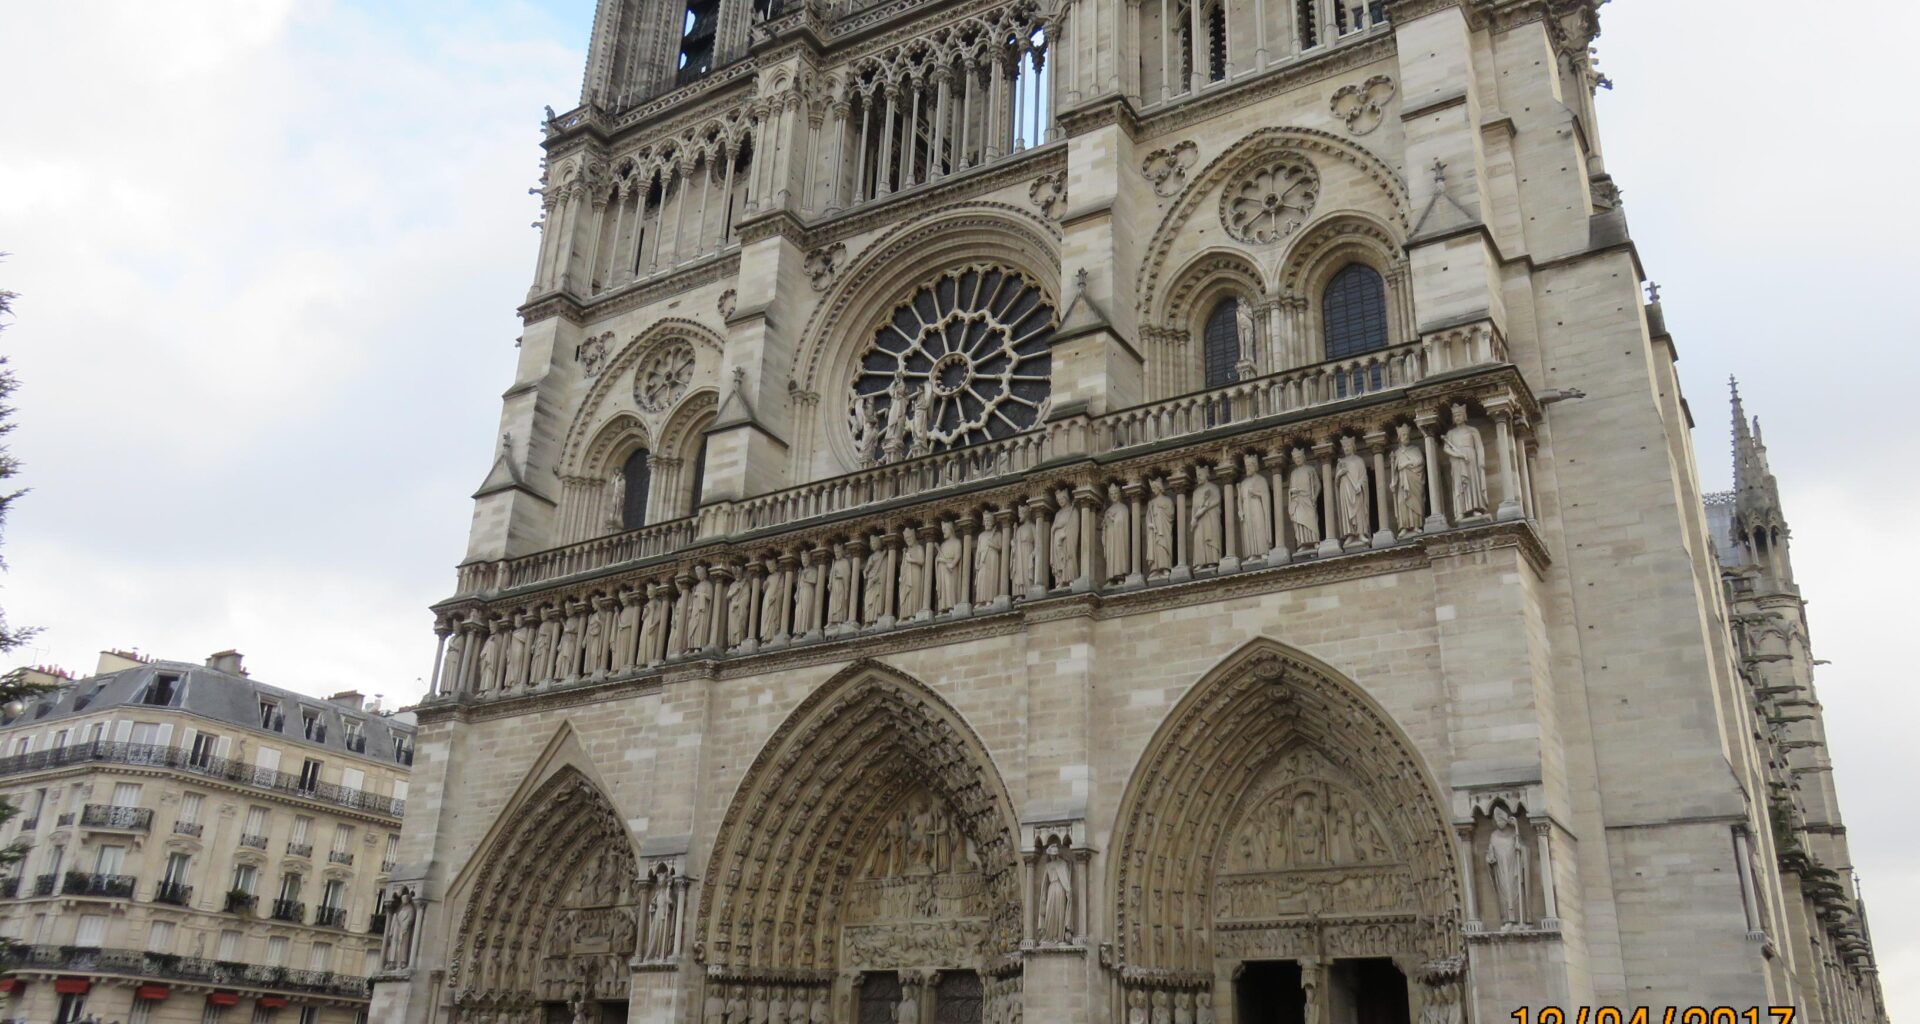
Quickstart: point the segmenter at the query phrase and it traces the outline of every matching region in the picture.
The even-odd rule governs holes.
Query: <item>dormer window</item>
[[[411,737],[403,734],[394,734],[394,758],[397,764],[412,765],[414,753],[413,748],[413,741]]]
[[[151,706],[171,707],[175,705],[179,695],[181,677],[173,674],[161,674],[155,676],[141,696],[139,703]]]
[[[278,702],[273,700],[262,698],[259,702],[259,724],[262,729],[277,732],[281,731],[284,723],[284,717]]]
[[[344,741],[347,748],[351,751],[364,754],[366,742],[364,731],[364,725],[361,721],[353,719],[343,719]]]
[[[311,742],[324,742],[326,733],[324,721],[317,710],[302,708],[301,715],[302,719],[303,737]]]

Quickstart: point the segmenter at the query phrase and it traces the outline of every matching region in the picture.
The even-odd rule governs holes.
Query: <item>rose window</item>
[[[1282,160],[1256,168],[1226,189],[1222,202],[1222,220],[1229,233],[1238,240],[1252,244],[1268,244],[1279,240],[1300,227],[1310,215],[1317,200],[1319,179],[1313,168],[1304,162]]]
[[[683,343],[674,343],[641,364],[635,374],[635,400],[643,410],[656,413],[664,411],[688,391],[693,376],[695,360],[691,347]]]
[[[968,267],[923,286],[879,328],[857,367],[851,388],[849,423],[862,463],[887,462],[1009,436],[1033,428],[1043,416],[1050,396],[1050,341],[1055,325],[1054,309],[1038,287],[1017,274],[990,267]]]

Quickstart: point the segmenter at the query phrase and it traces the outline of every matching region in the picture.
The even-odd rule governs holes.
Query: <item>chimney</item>
[[[95,675],[103,675],[141,666],[145,661],[135,652],[111,649],[100,651]]]
[[[363,710],[364,695],[357,691],[350,690],[335,694],[327,698],[329,702],[344,706],[355,711]]]
[[[236,650],[230,650],[213,653],[207,658],[205,663],[207,667],[224,673],[243,677],[247,675],[243,665],[243,655]]]

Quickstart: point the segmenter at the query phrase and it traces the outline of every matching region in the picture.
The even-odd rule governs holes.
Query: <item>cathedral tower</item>
[[[1597,0],[602,0],[579,107],[547,118],[541,237],[518,359],[452,596],[435,607],[440,639],[396,885],[420,926],[391,940],[373,1011],[380,1022],[639,1021],[661,1024],[1399,1024],[1504,1020],[1521,1005],[1795,1005],[1820,1024],[1883,1019],[1820,756],[1756,727],[1757,693],[1811,701],[1811,686],[1752,647],[1746,616],[1798,614],[1778,496],[1756,434],[1744,438],[1739,497],[1707,515],[1668,338],[1603,158],[1593,104]]]

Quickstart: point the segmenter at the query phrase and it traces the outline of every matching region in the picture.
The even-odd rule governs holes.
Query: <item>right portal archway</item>
[[[1385,1024],[1411,1016],[1427,1024],[1459,1021],[1464,970],[1462,885],[1445,804],[1423,761],[1390,716],[1357,686],[1319,661],[1274,641],[1253,641],[1213,670],[1187,694],[1152,739],[1123,798],[1110,860],[1118,992],[1128,1023],[1223,1020],[1233,1024]],[[1380,1002],[1381,988],[1405,984],[1405,1000]]]

